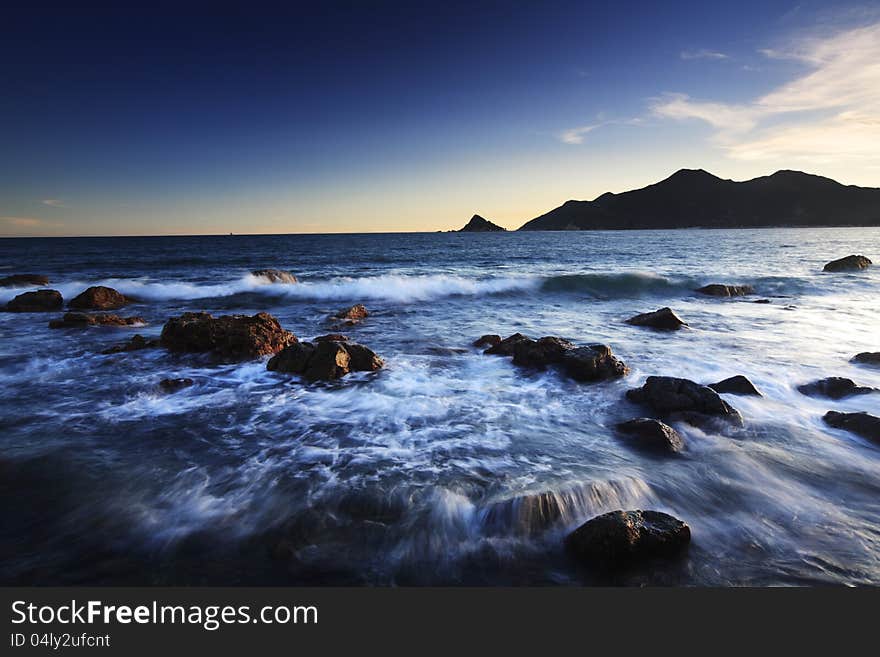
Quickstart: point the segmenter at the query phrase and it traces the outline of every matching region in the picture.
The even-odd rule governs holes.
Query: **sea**
[[[0,313],[0,486],[5,508],[0,526],[0,583],[32,585],[413,585],[542,586],[618,585],[731,586],[880,584],[880,446],[821,421],[827,410],[880,412],[880,393],[830,400],[802,395],[797,385],[835,375],[880,389],[880,370],[851,363],[855,353],[880,350],[880,266],[852,273],[824,273],[823,263],[853,253],[880,260],[880,228],[787,229],[0,239],[0,274],[45,273],[67,300],[91,285],[108,285],[137,300],[117,314],[143,316],[146,326],[48,329],[59,313]],[[384,369],[317,384],[266,370],[266,359],[231,364],[154,349],[107,355],[100,352],[133,336],[158,337],[166,320],[189,310],[224,315],[269,312],[302,341],[332,331],[328,316],[356,302],[366,304],[371,316],[342,332],[384,357]],[[624,396],[651,375],[676,376],[707,384],[737,374],[748,376],[763,397],[723,395],[744,417],[744,427],[702,429],[676,423],[686,448],[678,455],[644,454],[616,433],[616,423],[648,414]],[[691,547],[680,559],[612,572],[586,568],[565,553],[564,535],[594,516],[619,508],[667,511],[691,526]],[[581,384],[552,371],[528,371],[471,345],[480,335],[519,333],[609,345],[631,370],[623,379]],[[670,306],[689,326],[669,334],[624,323],[629,316]],[[756,295],[722,300],[694,293],[705,283],[752,284]],[[291,270],[298,284],[271,284],[249,272],[269,267]],[[163,378],[193,378],[194,386],[168,394],[157,385]],[[30,288],[0,289],[0,305]]]

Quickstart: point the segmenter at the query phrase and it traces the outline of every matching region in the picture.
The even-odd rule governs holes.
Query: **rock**
[[[691,538],[690,528],[683,522],[663,512],[635,510],[629,511],[618,510],[598,516],[586,522],[566,537],[565,544],[570,553],[585,564],[612,568],[633,565],[659,557],[667,558],[675,556],[687,547]]]
[[[46,289],[20,294],[7,303],[6,310],[12,312],[46,312],[57,311],[63,307],[63,299],[61,293],[55,290]]]
[[[520,366],[543,369],[552,364],[559,364],[567,351],[574,348],[574,344],[561,338],[548,336],[540,338],[536,341],[529,339],[517,341],[513,347],[513,363]]]
[[[332,380],[340,378],[353,371],[375,371],[383,367],[384,361],[370,349],[357,343],[324,341],[319,343],[299,342],[290,345],[271,358],[267,365],[267,370],[298,374],[311,381],[320,380]]]
[[[162,346],[173,352],[202,352],[212,353],[226,360],[246,360],[277,353],[289,345],[296,342],[296,337],[290,332],[283,329],[276,318],[264,312],[252,316],[240,315],[225,315],[216,318],[205,312],[187,312],[180,316],[168,320],[164,326],[160,338]]]
[[[684,446],[684,442],[680,434],[672,427],[658,420],[650,418],[637,418],[617,425],[618,431],[627,436],[634,445],[650,450],[665,452],[680,452]]]
[[[855,395],[872,393],[878,391],[875,388],[860,386],[850,379],[843,377],[830,377],[805,384],[799,385],[797,389],[803,394],[809,396],[817,396],[826,397],[832,399],[839,399],[850,396]]]
[[[520,333],[516,333],[500,341],[482,353],[487,354],[505,356],[513,356],[516,344],[525,340],[531,340],[528,337]]]
[[[47,276],[30,274],[18,274],[0,278],[0,287],[26,287],[35,286],[39,287],[48,285],[50,281]]]
[[[357,304],[346,309],[344,309],[332,316],[332,319],[343,320],[347,323],[352,324],[360,321],[369,316],[369,312],[363,304]]]
[[[490,221],[480,216],[475,214],[466,225],[456,232],[502,232],[506,230],[502,227],[497,225]]]
[[[865,269],[872,264],[872,261],[863,255],[850,255],[845,257],[828,263],[824,266],[823,271],[830,272],[834,272],[860,270]]]
[[[262,269],[252,271],[251,274],[256,277],[266,279],[271,283],[294,284],[298,282],[296,277],[291,272],[277,269]]]
[[[772,302],[768,299],[758,299],[753,301],[753,303],[760,304],[769,304]]]
[[[724,393],[748,396],[756,396],[761,397],[762,395],[750,380],[746,377],[742,375],[738,375],[707,385],[718,393]]]
[[[876,417],[865,412],[845,413],[834,411],[829,411],[823,416],[823,420],[832,427],[849,431],[874,442],[880,444],[880,418]]]
[[[665,331],[677,330],[684,326],[689,326],[669,308],[669,307],[665,307],[655,311],[637,315],[625,321],[626,323],[637,326],[643,326]]]
[[[334,342],[348,342],[348,337],[342,334],[334,333],[320,336],[313,339],[314,342],[323,342],[327,341]]]
[[[79,309],[106,310],[112,310],[121,308],[128,304],[129,300],[115,289],[103,286],[92,286],[73,299],[68,303],[68,307]]]
[[[100,352],[105,355],[140,350],[150,348],[157,348],[161,346],[160,341],[155,339],[149,339],[137,333],[126,342],[112,346]]]
[[[709,296],[724,297],[734,297],[751,295],[755,293],[754,287],[747,285],[736,285],[710,284],[697,289],[696,292]]]
[[[702,416],[717,417],[738,425],[742,425],[742,418],[738,411],[725,402],[713,389],[685,379],[661,376],[650,376],[642,387],[627,391],[626,397],[633,402],[645,405],[665,416],[676,414],[692,424],[699,424]]]
[[[501,335],[493,334],[487,334],[482,336],[476,340],[472,344],[473,346],[478,348],[487,347],[493,347],[499,344],[502,340]]]
[[[189,378],[167,378],[160,381],[159,386],[165,393],[172,393],[187,387],[194,385],[193,379]]]
[[[880,352],[863,352],[858,354],[851,359],[854,362],[862,364],[875,365],[880,366]]]
[[[114,314],[98,314],[75,312],[68,312],[64,314],[63,318],[50,321],[48,326],[53,329],[62,328],[84,328],[92,326],[125,326],[142,325],[146,324],[144,319],[136,316],[124,318]]]
[[[591,344],[586,346],[578,347],[567,351],[562,358],[561,367],[568,376],[577,381],[586,382],[622,377],[628,373],[629,369],[623,362],[614,356],[609,346],[600,344]]]

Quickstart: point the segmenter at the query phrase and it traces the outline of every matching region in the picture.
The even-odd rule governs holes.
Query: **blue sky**
[[[880,186],[880,5],[743,1],[736,3],[591,3],[587,2],[394,4],[242,5],[236,10],[154,3],[149,8],[48,6],[4,9],[0,44],[0,235],[63,235],[437,230],[460,227],[475,211],[512,229],[570,198],[585,199],[652,183],[683,167],[702,167],[724,177],[744,179],[790,167],[831,176],[845,183]]]

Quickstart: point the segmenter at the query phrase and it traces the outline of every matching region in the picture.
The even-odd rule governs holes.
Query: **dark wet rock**
[[[618,510],[598,516],[586,522],[566,537],[565,544],[569,552],[580,561],[588,565],[604,567],[618,567],[635,565],[656,558],[670,558],[682,552],[689,544],[691,537],[690,527],[682,521],[663,512],[635,510],[629,511]]]
[[[348,324],[354,324],[368,317],[370,313],[363,304],[357,304],[348,308],[341,310],[330,318],[343,321]]]
[[[476,340],[472,343],[474,347],[480,348],[487,347],[493,347],[499,344],[502,340],[501,336],[496,334],[487,334],[482,336]]]
[[[748,378],[742,375],[737,375],[723,380],[716,383],[708,384],[708,386],[717,392],[731,394],[749,396],[763,396],[760,392]]]
[[[758,299],[753,301],[753,303],[760,304],[769,304],[772,302],[768,299]]]
[[[252,271],[251,274],[256,277],[266,279],[272,283],[293,284],[298,282],[296,277],[291,272],[277,269],[262,269]]]
[[[640,314],[626,320],[626,323],[637,326],[643,326],[666,331],[677,330],[684,326],[689,326],[680,318],[667,306],[656,311]]]
[[[710,388],[686,379],[661,376],[650,376],[642,387],[627,391],[626,397],[633,402],[644,405],[665,416],[676,415],[692,424],[700,425],[703,417],[716,417],[742,426],[742,418],[739,412],[722,399],[717,392]]]
[[[296,342],[296,337],[290,332],[283,329],[276,318],[269,314],[262,312],[252,316],[240,315],[227,315],[215,317],[205,312],[187,312],[180,316],[168,320],[164,326],[161,335],[161,344],[171,352],[211,353],[226,360],[246,360],[277,353],[289,345]]]
[[[68,307],[77,309],[92,310],[112,310],[121,308],[128,304],[129,300],[125,296],[114,289],[104,286],[92,286],[73,299],[68,302]]]
[[[484,353],[487,354],[505,356],[513,356],[516,344],[531,339],[520,333],[516,333],[502,340],[485,350]]]
[[[680,452],[684,447],[684,441],[680,434],[672,427],[658,420],[650,418],[637,418],[617,425],[617,430],[627,436],[629,442],[638,447],[648,450],[660,452]]]
[[[0,287],[28,287],[35,286],[39,287],[48,285],[50,281],[48,277],[43,275],[27,274],[18,274],[0,278]]]
[[[880,352],[862,352],[852,358],[852,362],[863,364],[880,366]]]
[[[47,289],[23,293],[18,295],[6,304],[6,310],[12,312],[46,312],[57,311],[63,307],[63,298],[60,292]]]
[[[139,334],[135,334],[127,342],[121,343],[110,347],[100,352],[106,355],[133,351],[151,348],[159,348],[161,345],[160,340],[147,338]]]
[[[193,379],[189,378],[167,378],[160,381],[159,386],[165,393],[173,393],[190,386],[194,385]]]
[[[843,377],[831,377],[798,386],[798,390],[804,395],[816,397],[824,397],[832,399],[839,399],[850,396],[877,392],[877,389],[858,385],[851,379]]]
[[[384,361],[370,349],[357,343],[325,341],[320,343],[298,342],[290,345],[271,358],[267,365],[267,370],[297,374],[311,381],[338,379],[353,371],[375,371],[383,367]]]
[[[754,287],[747,285],[736,285],[714,284],[709,284],[696,290],[698,293],[710,296],[723,297],[734,297],[751,295],[755,293]]]
[[[48,326],[53,329],[62,328],[85,328],[93,326],[110,326],[121,327],[141,325],[147,324],[144,319],[136,316],[130,317],[123,317],[113,314],[101,314],[74,312],[68,312],[64,314],[63,318],[50,321]]]
[[[324,342],[328,341],[333,342],[348,342],[348,337],[342,334],[336,333],[329,334],[323,335],[313,338],[313,342]]]
[[[873,264],[871,260],[862,255],[850,255],[828,263],[824,266],[823,271],[830,272],[849,271],[866,269],[869,266]]]
[[[556,337],[548,336],[534,340],[528,339],[517,341],[513,348],[513,363],[520,366],[541,369],[551,365],[560,363],[567,352],[576,346],[569,341]]]
[[[621,377],[627,374],[629,369],[624,362],[615,357],[609,346],[600,344],[591,344],[566,351],[560,363],[561,367],[566,374],[576,381],[587,382]]]
[[[823,416],[823,420],[832,427],[849,431],[874,442],[880,444],[880,418],[876,417],[865,412],[846,413],[834,411],[829,411]]]

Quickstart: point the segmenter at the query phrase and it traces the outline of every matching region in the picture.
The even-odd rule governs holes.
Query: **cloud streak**
[[[799,160],[809,162],[840,162],[846,160],[858,161],[864,164],[880,163],[880,22],[822,37],[804,39],[783,50],[772,49],[761,51],[767,58],[795,60],[807,69],[800,76],[742,105],[694,99],[682,93],[667,94],[652,103],[653,115],[676,120],[699,120],[715,128],[713,142],[734,158],[742,160]]]
[[[722,52],[705,49],[701,49],[697,50],[685,50],[680,53],[680,58],[683,60],[699,60],[704,59],[720,61],[729,59],[728,55]]]
[[[572,145],[582,144],[584,140],[584,136],[597,128],[601,127],[602,123],[598,124],[585,125],[567,130],[559,134],[558,138],[564,143]]]
[[[45,199],[40,201],[41,203],[48,206],[56,208],[65,208],[63,201],[58,199]]]

